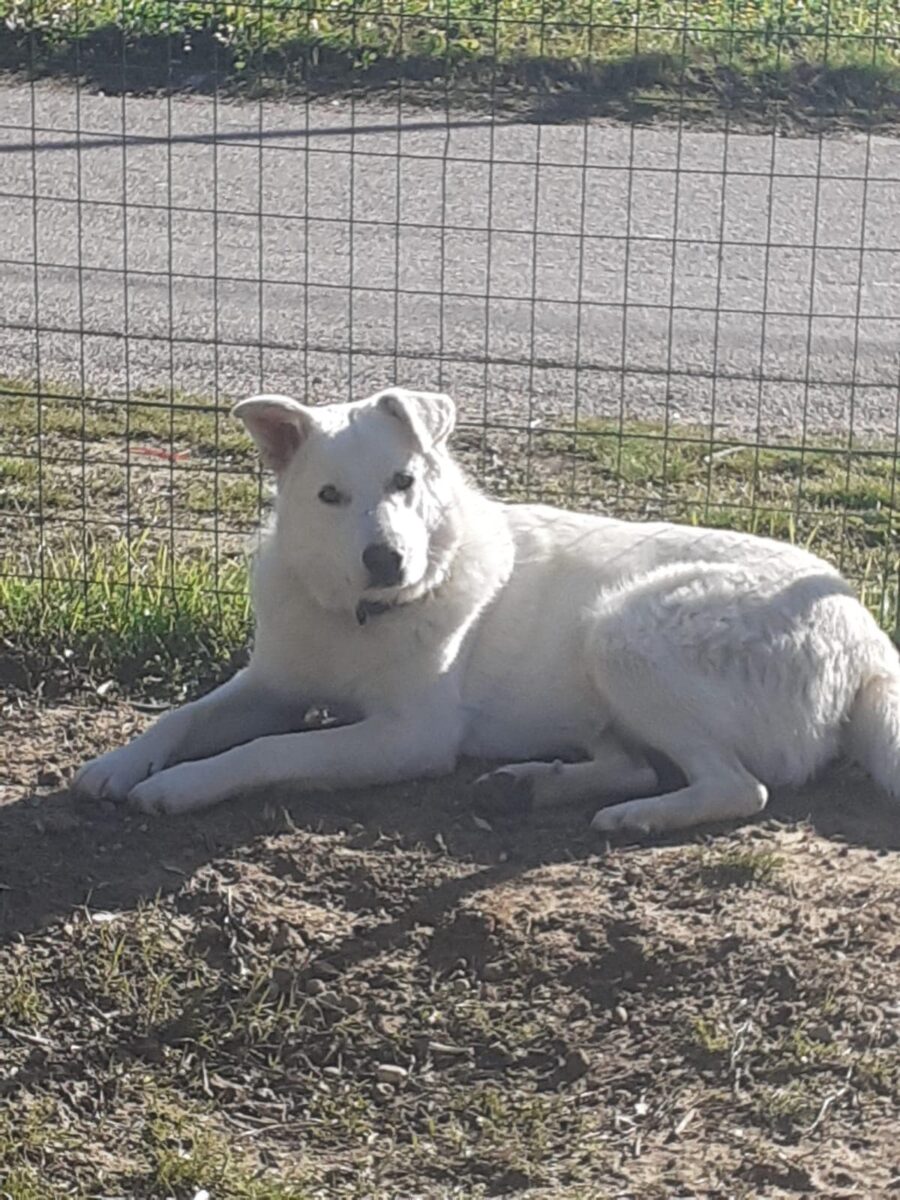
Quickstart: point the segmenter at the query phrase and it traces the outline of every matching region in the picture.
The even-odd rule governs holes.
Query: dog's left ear
[[[376,401],[379,407],[407,426],[422,453],[428,453],[444,444],[454,429],[456,417],[456,409],[453,401],[447,394],[413,391],[401,388],[393,388],[378,394]]]

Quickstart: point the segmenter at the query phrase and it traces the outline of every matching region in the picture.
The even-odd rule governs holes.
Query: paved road
[[[857,431],[893,430],[897,416],[900,336],[900,140],[859,136],[824,141],[613,126],[488,125],[460,112],[447,127],[441,114],[406,110],[399,134],[395,105],[217,104],[202,98],[124,100],[43,84],[0,88],[3,147],[0,183],[0,349],[3,373],[33,375],[38,357],[44,379],[78,380],[83,371],[93,393],[122,395],[127,388],[169,386],[233,398],[261,386],[324,398],[359,394],[393,379],[452,389],[471,415],[549,422],[570,418],[576,398],[583,411],[660,417],[668,401],[675,420],[716,420],[726,428],[788,434],[801,426],[846,431],[852,414]]]

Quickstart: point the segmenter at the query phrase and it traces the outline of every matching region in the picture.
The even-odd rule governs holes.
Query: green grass
[[[84,672],[93,683],[113,682],[152,695],[161,689],[167,696],[216,676],[247,645],[250,628],[246,562],[240,558],[225,558],[218,562],[207,550],[173,555],[165,543],[153,546],[146,534],[131,543],[119,540],[111,544],[80,543],[72,536],[67,551],[39,550],[23,561],[22,551],[0,563],[0,625],[7,634],[7,651],[41,674]]]
[[[286,74],[327,78],[336,66],[359,70],[395,63],[384,79],[395,78],[397,61],[411,60],[458,67],[490,60],[511,64],[539,61],[543,69],[588,70],[601,91],[640,88],[728,90],[727,77],[756,79],[775,92],[802,67],[818,67],[816,80],[801,79],[820,99],[845,108],[885,99],[900,79],[900,21],[896,7],[880,0],[686,0],[674,7],[665,0],[539,0],[449,0],[440,6],[429,0],[367,0],[366,4],[316,5],[310,0],[266,4],[151,0],[84,0],[76,5],[55,0],[0,0],[0,52],[14,65],[92,69],[122,63],[115,51],[125,40],[147,86],[154,56],[161,83],[173,79],[172,70],[210,68],[256,84]]]
[[[125,404],[121,399],[81,399],[63,387],[46,387],[38,398],[33,387],[23,381],[0,376],[0,401],[3,413],[2,436],[24,453],[37,438],[74,440],[88,446],[119,439],[139,445],[161,440],[178,452],[189,448],[195,452],[221,454],[245,459],[253,456],[252,447],[240,424],[230,418],[228,408],[209,397],[159,391],[136,390]]]
[[[188,1200],[203,1189],[220,1200],[312,1200],[314,1192],[301,1181],[290,1182],[291,1171],[280,1172],[277,1179],[235,1136],[227,1136],[201,1104],[183,1102],[174,1089],[161,1086],[149,1078],[126,1080],[140,1106],[127,1133],[108,1130],[104,1121],[94,1135],[106,1152],[93,1164],[90,1146],[78,1146],[78,1140],[65,1128],[72,1123],[65,1101],[46,1099],[28,1105],[18,1117],[0,1114],[0,1192],[5,1200],[47,1200],[48,1195],[69,1196],[82,1200],[106,1194],[105,1179],[114,1174],[120,1190],[125,1183],[128,1195],[150,1199],[169,1197]],[[118,1136],[121,1153],[114,1155],[105,1148]]]
[[[699,855],[699,875],[704,886],[712,888],[743,887],[771,884],[776,881],[783,864],[783,859],[771,850],[742,846],[732,846],[720,851],[702,850]]]
[[[67,489],[54,482],[43,479],[41,467],[36,457],[32,458],[0,458],[0,510],[12,510],[24,505],[30,507],[34,505],[39,497],[43,508],[50,509],[64,505],[70,499]]]
[[[144,1127],[144,1147],[149,1169],[144,1183],[151,1195],[192,1197],[200,1188],[229,1200],[312,1200],[312,1193],[300,1185],[253,1177],[255,1172],[246,1165],[247,1155],[238,1153],[236,1146],[195,1112],[188,1109],[174,1095],[155,1099]]]
[[[690,1022],[688,1037],[689,1044],[703,1055],[713,1060],[726,1055],[731,1043],[731,1037],[728,1031],[719,1020],[702,1017],[697,1017]]]

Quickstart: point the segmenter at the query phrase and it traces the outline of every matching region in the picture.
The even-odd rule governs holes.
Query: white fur
[[[75,781],[80,791],[166,812],[193,810],[243,792],[286,784],[305,789],[363,786],[451,772],[461,754],[512,761],[486,780],[528,790],[538,804],[613,796],[624,801],[597,811],[595,828],[659,831],[758,812],[772,786],[801,783],[844,749],[857,758],[892,796],[900,798],[900,667],[892,645],[832,566],[801,549],[744,534],[667,524],[638,524],[529,505],[507,506],[486,499],[465,480],[446,449],[454,414],[448,397],[393,390],[357,403],[310,409],[280,396],[254,397],[237,408],[279,481],[275,523],[260,552],[254,576],[256,639],[250,666],[218,691],[165,716],[134,742],[85,765]],[[375,540],[403,555],[404,577],[392,588],[371,589],[361,552]],[[309,706],[333,704],[353,719],[343,726],[294,733]],[[672,761],[686,778],[683,788],[658,797],[652,751]],[[341,503],[327,505],[319,497],[322,487],[336,490]],[[581,762],[541,761],[574,749]],[[387,604],[387,611],[360,610],[360,601]],[[398,490],[403,474],[415,477],[411,489]]]

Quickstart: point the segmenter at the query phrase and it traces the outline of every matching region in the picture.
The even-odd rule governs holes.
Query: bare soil
[[[156,820],[72,800],[65,782],[78,762],[136,732],[149,717],[129,706],[79,699],[50,706],[9,691],[3,704],[0,752],[0,1179],[11,1196],[191,1197],[203,1186],[215,1197],[427,1197],[517,1195],[567,1197],[889,1196],[900,1189],[897,1100],[900,1093],[900,818],[854,770],[841,769],[802,795],[780,796],[757,823],[653,844],[608,846],[590,835],[583,809],[489,823],[473,813],[468,784],[479,764],[447,780],[342,795],[263,795],[184,820]]]

